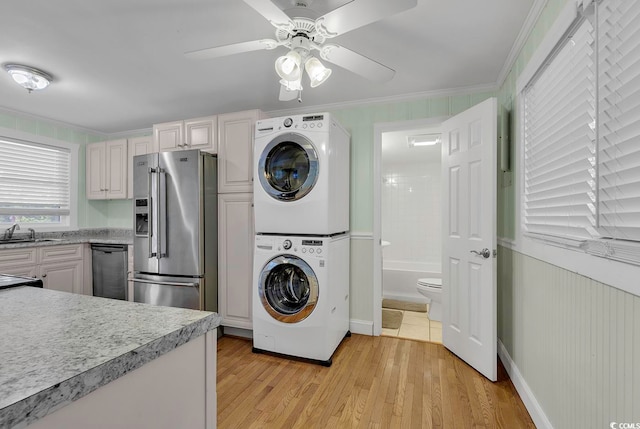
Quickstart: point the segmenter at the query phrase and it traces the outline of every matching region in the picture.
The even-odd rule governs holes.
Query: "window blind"
[[[594,49],[594,27],[588,19],[584,19],[575,29],[574,33],[555,53],[545,68],[538,73],[524,91],[523,129],[525,142],[524,159],[524,221],[526,232],[580,239],[589,238],[596,232],[597,185],[596,160],[596,95]]]
[[[70,215],[70,188],[71,156],[70,151],[62,148],[44,146],[23,142],[4,140],[0,139],[0,214],[7,215]]]
[[[601,236],[623,239],[640,240],[640,25],[640,2],[625,0],[607,0],[598,5],[598,75],[599,145],[598,156],[599,178],[599,221]]]

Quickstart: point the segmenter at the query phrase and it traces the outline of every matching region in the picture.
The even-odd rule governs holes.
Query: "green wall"
[[[518,173],[517,168],[517,161],[514,156],[513,148],[516,143],[518,119],[516,109],[517,104],[516,93],[516,80],[526,66],[545,35],[568,0],[548,0],[530,35],[525,43],[497,95],[499,105],[512,112],[509,140],[511,146],[510,157],[511,172],[504,174],[498,173],[498,191],[497,195],[498,205],[497,215],[498,219],[497,236],[510,239],[515,239],[515,224],[516,220],[515,207],[515,189],[513,185],[515,177]]]
[[[640,422],[640,414],[640,298],[615,288],[507,248],[500,245],[498,255],[498,337],[521,379],[539,407],[537,424],[559,428],[572,427],[599,428],[608,427],[611,422]],[[503,106],[517,106],[515,87],[516,81],[545,35],[568,0],[549,0],[498,94],[499,103]],[[515,187],[506,185],[505,178],[513,179],[519,172],[511,150],[512,177],[498,174],[498,236],[516,240]],[[517,144],[518,116],[512,116],[511,144]]]
[[[100,134],[78,129],[67,125],[41,119],[35,119],[26,115],[7,111],[0,111],[0,136],[2,132],[2,128],[12,130],[19,131],[43,137],[79,145],[78,160],[78,227],[83,228],[89,228],[102,227],[108,225],[108,201],[90,201],[86,199],[85,188],[85,150],[86,144],[105,140],[105,136]]]

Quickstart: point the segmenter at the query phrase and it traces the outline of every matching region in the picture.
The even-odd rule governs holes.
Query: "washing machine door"
[[[282,201],[297,201],[309,193],[317,182],[319,165],[316,151],[311,141],[306,137],[297,133],[284,133],[276,137],[266,146],[261,155],[259,161],[258,173],[260,182],[263,188],[272,198]]]
[[[304,260],[293,255],[280,255],[271,260],[264,266],[260,275],[259,286],[259,294],[263,307],[274,319],[286,323],[297,323],[308,317],[313,311],[317,304],[319,290],[317,277],[313,270]]]

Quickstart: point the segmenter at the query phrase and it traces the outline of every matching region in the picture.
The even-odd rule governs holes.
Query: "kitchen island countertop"
[[[191,310],[156,306],[28,287],[0,290],[0,392],[0,428],[22,427],[72,402],[217,327],[221,319],[218,314]]]

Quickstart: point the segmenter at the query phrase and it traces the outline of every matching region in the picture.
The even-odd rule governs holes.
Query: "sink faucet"
[[[36,233],[34,229],[32,228],[28,228],[28,230],[30,234],[30,238],[31,240],[35,240],[36,238]]]
[[[20,228],[18,224],[17,223],[8,228],[5,230],[3,239],[7,240],[11,239],[15,230],[20,230]]]

